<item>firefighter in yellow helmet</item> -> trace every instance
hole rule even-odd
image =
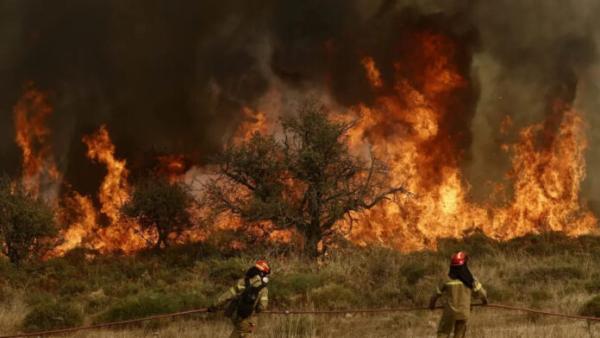
[[[268,291],[267,286],[271,269],[266,261],[262,260],[258,260],[253,267],[248,270],[243,278],[237,281],[235,285],[219,296],[214,306],[209,307],[209,312],[216,312],[220,307],[225,307],[225,315],[231,319],[234,326],[234,329],[229,338],[235,338],[250,337],[256,328],[257,318],[256,314],[266,309],[268,305]]]
[[[437,331],[437,337],[449,337],[454,330],[454,338],[461,338],[465,337],[468,321],[470,316],[471,300],[473,294],[479,297],[484,305],[487,305],[487,294],[481,283],[474,278],[467,265],[468,257],[466,253],[461,251],[455,254],[451,257],[450,271],[446,280],[438,286],[435,292],[431,298],[429,307],[434,310],[437,299],[442,297],[444,301],[444,307],[442,316]]]

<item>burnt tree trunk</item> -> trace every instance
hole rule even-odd
[[[318,245],[322,238],[322,232],[318,223],[317,225],[311,224],[307,224],[304,233],[303,232],[305,242],[304,247],[304,253],[307,258],[316,259],[319,255],[319,250]]]

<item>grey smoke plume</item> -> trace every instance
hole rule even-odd
[[[599,12],[600,4],[592,0],[550,1],[429,1],[357,0],[255,1],[233,0],[207,1],[35,0],[3,0],[0,9],[0,171],[18,172],[19,152],[12,140],[12,109],[26,81],[34,81],[40,89],[50,91],[55,110],[52,126],[56,156],[67,181],[82,192],[95,191],[104,172],[85,158],[81,136],[107,123],[121,158],[127,158],[134,171],[144,167],[153,153],[183,153],[199,164],[221,147],[223,139],[242,120],[241,107],[270,107],[269,95],[278,94],[285,107],[306,93],[325,92],[332,105],[351,106],[361,102],[372,102],[374,98],[359,60],[365,55],[373,56],[387,82],[393,77],[393,60],[403,53],[402,42],[410,30],[427,29],[445,33],[461,43],[461,69],[473,85],[451,128],[464,152],[465,179],[471,183],[475,199],[487,195],[485,181],[502,179],[508,159],[499,150],[499,144],[514,141],[515,134],[500,135],[499,125],[506,114],[513,118],[515,129],[545,119],[551,98],[572,102],[586,114],[589,130],[588,173],[600,170],[597,108],[599,92],[595,79],[600,75],[597,51],[600,28],[593,14]],[[590,174],[583,190],[593,204],[600,189],[600,181]]]

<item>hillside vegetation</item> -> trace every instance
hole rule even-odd
[[[470,268],[487,289],[491,302],[524,306],[574,314],[579,313],[600,316],[600,300],[594,297],[600,292],[600,238],[589,236],[572,239],[558,233],[519,238],[506,242],[496,242],[478,234],[462,240],[444,240],[439,245],[439,250],[405,254],[379,247],[356,248],[348,244],[341,245],[317,262],[305,259],[294,253],[278,252],[267,247],[256,248],[256,252],[223,250],[207,244],[200,244],[175,247],[160,251],[145,251],[132,256],[98,256],[83,250],[73,250],[63,257],[16,267],[5,260],[0,261],[0,327],[3,334],[134,318],[208,306],[216,295],[236,280],[255,259],[265,257],[270,260],[273,270],[270,286],[271,309],[340,309],[406,306],[425,306],[438,281],[446,274],[448,257],[453,251],[465,250],[471,254]],[[263,316],[258,337],[337,337],[433,336],[439,313],[421,311],[413,313],[322,317],[306,316]],[[593,328],[585,323],[563,321],[507,312],[499,313],[490,309],[477,309],[470,336],[484,337],[593,336]],[[163,337],[227,337],[229,327],[223,316],[209,314],[190,317],[175,321],[160,321],[113,331],[79,333],[77,337],[136,337],[153,334]]]

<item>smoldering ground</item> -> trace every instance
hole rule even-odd
[[[0,8],[0,170],[15,174],[19,171],[20,153],[14,142],[12,109],[28,80],[48,93],[55,110],[50,122],[55,157],[68,182],[81,192],[94,192],[104,172],[85,158],[81,137],[106,123],[122,158],[127,158],[134,171],[155,153],[183,153],[199,164],[222,146],[224,137],[242,120],[241,107],[268,105],[266,95],[276,89],[282,103],[291,105],[305,94],[317,92],[343,108],[375,99],[359,60],[366,55],[372,56],[385,78],[393,76],[393,60],[406,51],[397,46],[409,30],[430,29],[448,34],[461,43],[464,59],[463,71],[471,84],[466,97],[470,102],[460,113],[460,122],[451,130],[461,137],[462,166],[475,198],[482,198],[489,193],[484,182],[502,180],[509,164],[506,154],[500,152],[500,144],[514,141],[519,127],[543,121],[550,112],[551,102],[557,99],[571,103],[585,114],[588,127],[587,172],[596,172],[600,168],[598,140],[598,87],[595,80],[600,74],[597,51],[600,28],[594,17],[600,5],[593,1],[395,1],[387,0],[273,1],[150,1],[2,0]],[[583,187],[585,197],[595,204],[600,188],[600,180],[589,174]],[[499,125],[507,115],[512,117],[514,133],[501,133]]]

